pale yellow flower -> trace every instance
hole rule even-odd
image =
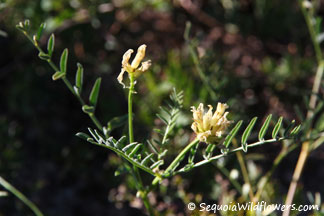
[[[141,62],[145,56],[146,47],[145,43],[138,48],[136,55],[131,64],[129,62],[131,55],[134,51],[131,49],[127,50],[123,56],[122,63],[122,68],[120,73],[117,79],[119,83],[123,85],[125,87],[124,83],[123,82],[123,76],[125,72],[128,72],[129,75],[133,75],[135,78],[147,70],[148,70],[151,65],[151,61],[150,60],[143,62],[142,63],[140,67],[139,66]]]
[[[230,125],[231,121],[227,120],[226,115],[227,117],[228,113],[224,111],[228,108],[227,104],[218,103],[216,111],[214,113],[212,112],[213,108],[211,105],[208,105],[209,109],[205,114],[204,106],[201,102],[196,110],[194,106],[190,108],[193,113],[193,122],[191,127],[196,134],[198,139],[203,142],[209,143],[213,143],[220,139],[224,134],[229,125]]]

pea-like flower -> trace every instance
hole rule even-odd
[[[144,44],[138,48],[136,55],[131,64],[129,62],[131,55],[134,51],[131,49],[127,50],[123,56],[122,63],[122,68],[120,73],[117,79],[119,83],[123,85],[125,88],[125,84],[123,82],[123,76],[126,71],[129,75],[130,76],[134,76],[134,78],[138,77],[140,75],[144,72],[148,70],[151,65],[151,61],[150,60],[142,62],[143,58],[145,57],[146,45]],[[139,67],[140,63],[142,65]]]
[[[193,113],[193,121],[191,127],[196,134],[198,139],[203,142],[210,143],[214,143],[220,139],[225,132],[228,127],[232,122],[227,119],[228,112],[224,112],[228,108],[227,104],[218,103],[216,111],[213,114],[213,107],[210,105],[208,105],[209,109],[205,114],[204,106],[201,102],[196,110],[194,106],[190,108]]]

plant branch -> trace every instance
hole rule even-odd
[[[43,216],[43,214],[35,204],[31,201],[23,194],[19,191],[12,185],[0,176],[0,185],[1,185],[6,189],[16,196],[19,199],[27,206],[33,211],[36,216]]]
[[[171,174],[170,173],[181,161],[184,157],[187,152],[199,142],[199,140],[197,139],[195,139],[183,149],[171,163],[163,173],[162,176],[169,177],[167,176]],[[162,177],[157,177],[153,180],[152,185],[156,185],[160,181]]]
[[[134,141],[133,130],[132,109],[132,104],[134,89],[134,75],[132,74],[129,75],[130,83],[130,84],[128,96],[128,119],[129,139],[129,143],[133,143]]]
[[[230,173],[229,172],[226,168],[222,166],[217,164],[218,163],[213,163],[220,171],[224,176],[228,178],[231,183],[240,194],[242,195],[242,188],[239,182],[236,180],[230,177]]]
[[[198,56],[195,50],[195,48],[190,39],[189,36],[190,31],[191,27],[191,23],[189,22],[187,22],[185,31],[184,36],[184,38],[188,45],[190,55],[193,61],[195,67],[201,79],[210,95],[212,100],[216,100],[217,98],[217,96],[210,83],[207,76],[204,73],[201,67]]]
[[[219,159],[220,158],[224,157],[230,154],[234,153],[238,151],[242,151],[243,149],[242,145],[241,147],[240,147],[230,150],[225,154],[221,154],[211,157],[208,159],[206,159],[194,164],[193,168],[199,167],[206,164]],[[281,138],[265,140],[260,141],[247,145],[247,149],[253,147],[262,145],[268,143],[270,143],[283,140],[286,138],[282,137]],[[182,167],[181,169],[177,171],[177,173],[181,172],[185,172],[185,171]]]
[[[248,172],[244,160],[245,162],[244,156],[243,156],[241,151],[238,151],[234,154],[236,154],[238,160],[242,173],[245,184],[247,184],[249,187],[249,197],[252,202],[254,198],[253,189],[250,180]],[[236,139],[233,139],[233,144],[236,148],[237,147],[237,143]]]
[[[298,147],[298,145],[296,144],[294,144],[288,147],[283,147],[280,152],[275,159],[271,168],[259,181],[257,185],[257,191],[254,197],[254,203],[257,203],[259,200],[265,187],[269,181],[274,172],[283,159],[292,151]]]
[[[81,105],[82,106],[86,104],[82,98],[81,97],[81,96],[76,93],[73,88],[72,85],[68,79],[65,76],[61,78],[65,84],[70,91],[79,101]],[[94,114],[95,113],[89,113],[88,115],[96,126],[100,131],[103,131],[103,129],[102,125]],[[34,46],[39,52],[45,54],[45,53],[42,49],[38,44],[38,43],[33,40],[27,33],[28,32],[23,31],[24,34],[28,39]],[[47,61],[50,66],[55,72],[60,71],[50,57]]]
[[[129,143],[133,143],[134,141],[133,128],[133,114],[132,107],[133,99],[133,95],[135,91],[134,89],[135,85],[135,79],[133,74],[129,74],[130,84],[128,96],[128,115]],[[145,207],[150,215],[154,215],[154,213],[147,196],[148,191],[145,190],[143,184],[139,171],[136,165],[133,164],[133,170],[134,174],[133,176],[134,178],[137,183],[137,189],[143,202]]]
[[[299,0],[299,4],[308,28],[314,48],[317,61],[318,65],[312,90],[312,94],[309,102],[309,106],[307,114],[306,120],[309,120],[313,118],[314,112],[315,106],[316,108],[317,97],[316,95],[318,94],[321,80],[322,79],[324,66],[322,53],[319,42],[318,42],[316,33],[313,22],[314,18],[310,16],[309,12],[303,4],[303,0]],[[309,141],[303,142],[301,151],[295,168],[291,182],[289,187],[285,204],[287,206],[291,206],[295,194],[296,188],[308,156],[311,150]],[[289,216],[290,212],[290,207],[283,214],[283,216]],[[306,132],[307,137],[309,136],[312,129]],[[313,14],[313,6],[312,4],[310,9]]]

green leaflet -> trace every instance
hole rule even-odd
[[[81,94],[83,83],[83,74],[84,70],[82,65],[79,63],[77,63],[77,70],[75,78],[75,86],[76,86],[78,90],[78,94]]]
[[[47,46],[48,54],[51,58],[54,50],[55,41],[55,37],[54,34],[51,34],[51,35],[48,41]]]
[[[294,136],[298,134],[300,130],[301,126],[302,125],[299,125],[297,126],[291,131],[290,136]]]
[[[226,137],[224,143],[223,143],[226,148],[228,148],[229,145],[236,134],[240,128],[242,124],[242,122],[244,121],[240,120],[231,131]]]
[[[39,28],[37,32],[36,39],[39,40],[40,40],[41,37],[46,26],[46,23],[42,23]]]
[[[257,117],[254,117],[250,122],[246,129],[245,130],[242,136],[241,141],[242,147],[244,152],[248,151],[247,150],[247,139],[248,139],[255,124],[257,119]]]
[[[63,73],[59,71],[57,71],[57,72],[53,74],[52,78],[54,81],[62,78],[65,76],[65,73]]]
[[[68,53],[68,49],[66,48],[65,48],[61,56],[60,63],[60,71],[65,74],[66,74],[67,66]]]
[[[261,128],[261,131],[260,129],[258,137],[260,141],[264,140],[264,137],[266,133],[270,123],[272,116],[272,114],[268,115],[268,116],[265,121]]]
[[[101,82],[101,78],[97,78],[97,79],[94,85],[90,94],[89,99],[90,105],[92,105],[93,107],[97,107],[96,106],[98,99],[100,88]]]
[[[255,124],[257,119],[257,117],[254,117],[250,122],[246,129],[245,130],[242,136],[241,143],[244,144],[247,142],[247,138],[248,139]]]
[[[291,133],[293,128],[295,125],[295,120],[291,121],[291,122],[285,130],[284,133],[284,137],[289,137]]]
[[[82,132],[79,132],[75,135],[78,137],[82,139],[86,140],[91,137],[87,134]]]
[[[272,138],[275,139],[276,139],[279,131],[282,125],[282,123],[283,117],[280,117],[277,122],[272,132]]]
[[[83,105],[82,107],[82,111],[87,114],[91,114],[94,113],[95,108],[92,106],[87,105]]]
[[[51,57],[47,54],[42,52],[41,51],[38,55],[39,58],[43,60],[48,61],[50,58]]]
[[[129,155],[127,156],[132,157],[135,155],[142,145],[143,144],[137,144],[132,150],[129,154]]]

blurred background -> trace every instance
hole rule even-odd
[[[316,60],[305,21],[296,1],[236,0],[205,1],[189,0],[115,0],[111,1],[97,0],[0,0],[0,175],[16,187],[40,207],[45,215],[143,215],[142,204],[134,195],[136,191],[133,182],[124,174],[113,176],[122,161],[113,153],[85,142],[73,135],[80,131],[86,132],[88,126],[93,127],[92,123],[82,111],[78,102],[61,81],[52,81],[53,70],[46,63],[38,58],[38,53],[31,43],[14,26],[19,22],[28,18],[35,33],[42,22],[46,22],[47,26],[40,43],[44,50],[50,33],[55,33],[54,60],[57,64],[64,48],[69,48],[68,77],[73,82],[77,61],[85,67],[85,79],[83,97],[87,98],[96,77],[103,77],[96,114],[104,125],[115,116],[127,114],[127,103],[125,91],[116,79],[120,71],[122,54],[129,48],[135,49],[143,43],[147,44],[147,58],[152,60],[152,68],[140,78],[136,87],[138,93],[135,97],[135,140],[142,141],[154,135],[150,128],[163,125],[155,116],[173,88],[184,91],[184,107],[170,155],[174,154],[192,139],[190,106],[202,103],[216,105],[218,101],[229,103],[232,120],[244,119],[246,124],[254,115],[259,117],[258,128],[266,115],[272,113],[276,119],[281,116],[289,120],[295,119],[299,124],[305,115],[316,69]],[[237,182],[244,184],[236,156],[230,156],[221,161],[198,168],[187,174],[179,175],[164,181],[157,192],[150,195],[151,202],[163,213],[171,215],[187,215],[186,205],[189,201],[212,203],[238,201],[239,195],[224,173],[224,168]],[[312,203],[307,194],[324,193],[324,150],[322,146],[310,155],[297,190],[295,202],[301,204]],[[279,166],[265,190],[263,200],[272,203],[283,203],[286,195],[300,150],[299,147],[287,156]],[[277,143],[255,148],[245,155],[252,184],[256,183],[270,168],[282,144]],[[32,215],[31,211],[13,196],[0,197],[0,215]],[[324,116],[321,111],[316,118],[320,120],[314,126],[319,132],[324,130]],[[127,129],[122,127],[112,133],[119,138]],[[324,14],[324,4],[318,3],[318,15]],[[145,182],[149,183],[152,179],[144,174]],[[195,62],[194,52],[199,62]]]

